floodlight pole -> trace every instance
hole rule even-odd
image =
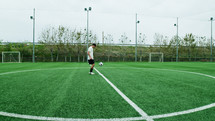
[[[87,13],[87,52],[88,53],[88,48],[89,42],[89,12],[93,9],[90,7],[87,9],[86,7],[85,10]],[[89,55],[87,54],[87,56]]]
[[[33,51],[32,62],[35,63],[35,16],[36,18],[35,13],[35,7],[33,10],[33,16],[29,17],[33,20]]]
[[[2,63],[4,63],[4,57],[3,56],[4,52],[2,52]]]
[[[135,50],[135,62],[137,62],[137,26],[140,22],[139,20],[138,22],[137,15],[136,13],[136,20],[135,23],[136,27],[135,31],[136,29],[135,34],[135,43],[136,41]]]
[[[179,38],[179,34],[178,36],[179,32],[179,28],[178,17],[177,18],[177,24],[173,25],[177,27],[177,33],[176,37],[177,35],[176,46],[176,62],[178,62],[178,52]]]
[[[213,17],[210,18],[211,24],[211,57],[210,61],[213,62],[213,21],[214,21]]]

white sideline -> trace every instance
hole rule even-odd
[[[111,82],[101,73],[95,68],[96,72],[106,80],[112,87],[112,89],[113,87],[115,91],[128,103],[143,117],[148,121],[153,121],[153,119],[149,117],[147,113],[146,113],[140,108],[132,101],[124,94]]]

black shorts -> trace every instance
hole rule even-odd
[[[88,63],[91,64],[95,64],[94,60],[88,60]]]

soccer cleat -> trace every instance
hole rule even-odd
[[[89,73],[90,75],[94,75],[96,73],[90,72]]]

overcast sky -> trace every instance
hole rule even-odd
[[[179,17],[179,35],[184,37],[186,33],[193,33],[194,35],[210,37],[210,23],[209,21],[210,17],[215,16],[215,0],[0,0],[0,40],[4,40],[5,42],[32,41],[32,21],[29,19],[33,12],[33,8],[36,8],[36,37],[38,38],[42,30],[48,27],[62,25],[67,26],[72,28],[83,29],[86,27],[86,13],[83,8],[91,6],[93,9],[90,13],[90,29],[97,34],[100,42],[102,39],[102,30],[107,34],[112,34],[117,44],[120,35],[126,33],[130,40],[135,41],[135,13],[138,13],[138,18],[141,22],[138,27],[138,32],[144,33],[147,38],[146,44],[150,44],[154,41],[153,37],[155,33],[159,33],[169,37],[170,38],[176,34],[176,28],[173,26],[176,22],[176,18]]]

